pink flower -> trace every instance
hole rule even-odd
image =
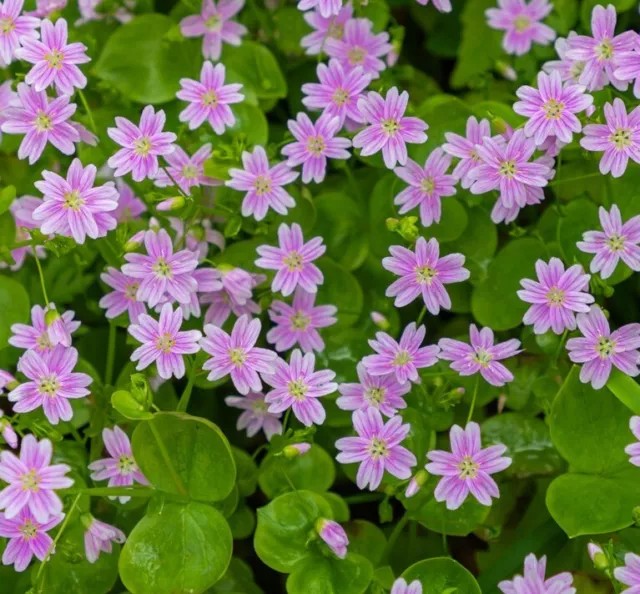
[[[41,354],[32,350],[26,351],[19,361],[19,370],[31,381],[23,382],[9,394],[9,401],[16,403],[13,408],[15,412],[22,413],[29,412],[41,407],[46,417],[53,425],[57,425],[60,420],[69,421],[73,418],[73,411],[69,399],[82,398],[89,395],[90,391],[86,389],[92,382],[92,378],[88,374],[72,372],[78,361],[78,351],[74,348],[68,348],[58,345],[51,353]]]
[[[195,254],[188,250],[182,250],[174,254],[170,237],[164,229],[160,229],[157,233],[153,231],[146,231],[144,238],[147,255],[131,253],[125,254],[125,259],[129,262],[122,267],[122,271],[126,276],[141,280],[136,297],[140,301],[146,301],[151,308],[158,304],[166,293],[180,303],[189,303],[191,296],[197,289],[197,283],[191,274],[198,264]]]
[[[38,522],[28,508],[23,508],[17,516],[10,519],[5,516],[0,515],[0,536],[9,540],[2,556],[2,565],[14,565],[15,572],[23,572],[28,566],[34,556],[43,562],[52,551],[53,539],[46,533],[60,523],[64,519],[64,514],[53,515],[46,521]]]
[[[625,589],[626,594],[637,594],[638,590],[640,590],[640,556],[633,553],[626,553],[624,558],[625,566],[614,568],[614,575],[617,580],[623,584],[631,587]]]
[[[268,410],[269,406],[265,401],[265,395],[261,392],[250,392],[245,396],[230,396],[225,398],[225,402],[228,406],[244,410],[238,418],[236,426],[238,431],[246,430],[248,438],[254,437],[262,429],[269,442],[274,435],[282,433],[281,413],[273,413]]]
[[[469,271],[463,267],[466,258],[461,254],[451,254],[440,258],[438,241],[434,238],[428,241],[420,235],[416,243],[415,252],[401,246],[390,246],[391,257],[384,257],[382,261],[383,268],[401,277],[389,286],[384,294],[388,297],[395,297],[395,307],[403,307],[412,302],[421,295],[429,312],[434,315],[438,315],[441,307],[445,309],[450,309],[452,304],[444,285],[466,281],[470,276]]]
[[[208,254],[210,245],[214,245],[218,247],[221,252],[225,247],[225,237],[218,231],[213,229],[211,220],[207,218],[201,220],[189,221],[185,244],[188,249],[196,254],[199,262],[204,261]],[[185,224],[183,220],[175,217],[169,217],[170,226],[176,231],[175,241],[177,245],[181,242],[185,231]]]
[[[359,410],[353,414],[353,426],[359,437],[347,437],[336,440],[335,446],[340,451],[336,458],[340,464],[349,464],[359,462],[360,466],[357,473],[356,483],[359,489],[363,489],[368,486],[371,491],[377,489],[382,480],[385,470],[398,479],[405,480],[411,478],[411,468],[418,463],[414,454],[400,444],[407,436],[411,428],[410,424],[402,424],[401,416],[395,416],[385,423],[379,411],[374,408],[370,408],[365,411]]]
[[[584,136],[580,141],[581,146],[586,149],[592,151],[604,152],[599,167],[601,173],[606,174],[610,172],[614,178],[622,176],[626,170],[629,158],[640,164],[640,108],[636,107],[628,116],[625,105],[621,99],[615,98],[613,104],[607,103],[603,107],[607,124],[589,124],[584,127]]]
[[[523,317],[523,324],[528,325],[534,325],[534,334],[543,334],[551,328],[555,334],[561,334],[565,329],[573,331],[576,327],[575,312],[585,313],[589,311],[589,304],[594,303],[594,297],[588,293],[590,275],[584,274],[583,267],[577,264],[570,267],[566,270],[561,260],[557,258],[551,258],[548,264],[541,260],[536,261],[536,271],[539,281],[524,279],[519,282],[524,289],[517,292],[518,296],[521,300],[532,304]]]
[[[422,325],[417,328],[415,322],[411,322],[404,330],[399,343],[387,334],[383,332],[376,333],[376,340],[369,340],[369,345],[377,354],[363,357],[362,363],[369,374],[375,376],[384,376],[395,373],[398,383],[403,385],[410,381],[417,384],[421,383],[417,369],[433,366],[438,360],[439,347],[435,345],[420,347],[426,334],[426,328]]]
[[[32,434],[28,434],[22,441],[19,458],[9,451],[0,451],[0,479],[8,484],[0,493],[0,509],[5,509],[4,520],[10,520],[18,515],[21,510],[30,511],[37,522],[44,523],[63,512],[62,502],[54,490],[70,488],[75,481],[64,476],[72,469],[65,464],[51,465],[52,445],[48,438],[38,442]]]
[[[623,51],[618,54],[616,58],[616,67],[614,71],[615,78],[622,82],[628,82],[635,80],[633,91],[635,97],[640,99],[640,38],[636,35],[634,42],[633,49],[629,51]]]
[[[385,32],[377,34],[372,33],[373,22],[366,18],[347,19],[344,25],[344,32],[341,37],[329,36],[325,39],[324,51],[328,56],[338,59],[347,73],[355,67],[361,67],[365,75],[369,75],[374,79],[379,77],[379,73],[386,68],[385,62],[380,59],[392,50],[392,46],[389,42],[389,34]]]
[[[206,378],[211,381],[217,380],[229,375],[236,389],[243,395],[247,395],[249,391],[258,392],[262,391],[262,383],[258,374],[272,374],[275,370],[274,363],[278,356],[275,352],[255,346],[260,334],[261,324],[259,319],[252,319],[247,315],[243,315],[236,321],[230,335],[220,328],[210,324],[203,327],[206,337],[199,341],[202,349],[211,356],[201,367],[210,372]]]
[[[346,557],[349,540],[345,531],[337,522],[323,518],[316,520],[315,526],[316,532],[338,558],[343,559]]]
[[[298,286],[310,293],[317,293],[317,286],[324,282],[323,273],[312,262],[324,254],[326,250],[322,237],[316,237],[305,243],[300,225],[294,222],[290,228],[287,224],[283,223],[278,227],[279,248],[266,245],[260,246],[256,250],[261,257],[256,260],[255,264],[260,268],[277,271],[271,286],[273,293],[281,291],[283,296],[291,295]]]
[[[59,94],[73,95],[75,88],[84,89],[88,81],[76,64],[88,63],[90,59],[86,54],[87,47],[81,43],[67,43],[68,38],[67,23],[64,18],[59,18],[54,25],[50,20],[44,20],[41,25],[41,40],[25,37],[21,39],[22,48],[15,51],[15,56],[34,65],[25,78],[26,84],[33,85],[36,91],[42,91],[54,85]]]
[[[570,143],[573,139],[573,132],[579,132],[583,129],[580,121],[575,115],[592,105],[594,98],[590,95],[584,95],[585,87],[581,85],[570,83],[563,84],[559,72],[554,72],[550,75],[540,71],[537,78],[538,88],[527,86],[520,87],[516,93],[521,100],[514,104],[513,108],[516,113],[529,118],[524,128],[525,135],[534,138],[536,145],[540,146],[550,136],[556,136],[561,142]]]
[[[36,0],[36,10],[29,13],[29,15],[42,18],[50,16],[53,12],[61,12],[67,5],[67,0]]]
[[[332,381],[336,374],[330,370],[314,371],[316,359],[313,353],[308,353],[303,356],[300,350],[296,349],[292,352],[289,364],[278,358],[275,362],[275,373],[263,375],[264,382],[273,388],[265,397],[265,402],[270,405],[268,410],[272,413],[280,413],[291,408],[296,418],[308,428],[313,424],[321,425],[327,416],[322,404],[318,401],[320,397],[331,394],[337,390],[338,385]]]
[[[498,584],[499,589],[505,594],[517,594],[528,592],[535,594],[551,593],[556,594],[575,594],[577,590],[572,586],[573,580],[571,573],[565,572],[559,574],[548,579],[545,579],[546,566],[546,556],[541,557],[538,561],[533,553],[525,557],[524,568],[524,576],[516,575],[513,580],[503,581]]]
[[[476,150],[482,161],[480,165],[472,169],[468,174],[473,183],[470,188],[472,194],[481,194],[494,190],[500,190],[500,199],[506,208],[511,208],[515,203],[522,208],[527,203],[527,187],[544,187],[548,184],[549,167],[539,162],[529,163],[536,148],[535,141],[526,138],[523,130],[517,130],[506,145],[488,137],[484,141],[482,145],[476,145]]]
[[[204,294],[201,299],[201,304],[211,304],[205,315],[205,324],[211,323],[219,327],[225,323],[231,313],[239,317],[245,314],[259,314],[261,310],[260,306],[252,300],[252,290],[266,279],[265,275],[251,274],[240,268],[225,269],[220,266],[221,281],[223,286],[222,290]]]
[[[106,236],[109,231],[116,228],[118,222],[110,213],[117,208],[119,195],[112,181],[100,186],[94,187],[97,170],[93,164],[83,167],[79,158],[72,161],[67,173],[66,179],[51,171],[42,171],[43,181],[35,181],[35,186],[44,195],[44,202],[33,213],[33,218],[40,222],[40,231],[45,234],[57,234],[73,238],[78,244],[83,244],[87,236],[93,239]]]
[[[615,36],[616,16],[616,8],[610,4],[606,9],[600,5],[593,7],[591,25],[593,37],[577,35],[570,39],[569,48],[566,54],[569,59],[584,61],[585,65],[579,80],[580,84],[584,85],[590,90],[601,88],[602,81],[606,84],[607,79],[617,90],[626,91],[628,83],[617,78],[614,73],[618,66],[618,57],[624,52],[631,51],[635,46],[637,35],[636,31],[630,30]]]
[[[0,433],[5,441],[12,449],[16,449],[18,444],[18,438],[16,433],[8,419],[4,418],[4,413],[0,408]],[[7,373],[7,375],[11,378],[12,382],[16,380]],[[0,371],[0,376],[5,373]]]
[[[479,372],[486,381],[495,386],[502,386],[514,379],[512,373],[499,361],[521,353],[519,340],[512,339],[494,346],[494,335],[492,329],[484,327],[480,332],[475,325],[470,324],[470,337],[471,345],[460,341],[446,338],[441,339],[438,344],[441,350],[438,358],[452,361],[451,368],[465,377]]]
[[[154,181],[155,185],[159,187],[174,187],[174,179],[182,191],[189,195],[192,187],[209,186],[221,185],[222,182],[213,178],[209,177],[204,174],[204,164],[212,155],[211,144],[205,144],[190,157],[182,148],[176,146],[174,152],[164,157],[168,164],[167,171],[163,168],[159,170],[158,174]],[[169,176],[173,177],[173,181]]]
[[[144,202],[139,198],[135,194],[129,185],[127,185],[121,178],[116,180],[116,187],[119,193],[118,207],[111,214],[115,217],[118,222],[125,222],[134,220],[139,218],[142,213],[146,212],[147,208]]]
[[[451,453],[439,450],[433,450],[427,453],[427,457],[430,461],[425,468],[430,474],[444,477],[438,483],[434,492],[434,499],[439,502],[445,501],[447,509],[454,510],[461,506],[470,493],[483,505],[491,506],[492,498],[499,498],[499,488],[490,476],[507,468],[512,462],[511,458],[503,456],[507,448],[503,445],[494,445],[482,450],[480,428],[476,422],[469,422],[464,429],[456,424],[450,430]]]
[[[117,153],[109,158],[108,165],[115,170],[114,177],[121,177],[132,171],[133,181],[141,181],[147,178],[152,179],[156,177],[159,169],[158,156],[171,154],[175,149],[174,141],[178,138],[173,132],[162,132],[166,121],[165,111],[160,110],[156,113],[150,104],[143,109],[139,127],[123,117],[115,117],[116,128],[108,128],[107,133],[112,140],[122,147]]]
[[[423,592],[422,584],[418,580],[414,580],[409,585],[404,578],[398,578],[394,583],[390,594],[422,594]]]
[[[232,179],[225,181],[225,185],[239,191],[247,192],[243,200],[241,210],[242,215],[246,217],[253,216],[257,222],[263,220],[270,208],[282,215],[287,215],[289,208],[295,207],[295,201],[283,187],[293,182],[299,176],[298,172],[292,171],[289,165],[283,162],[271,167],[264,148],[256,145],[252,153],[243,150],[242,157],[243,169],[231,168],[228,172]]]
[[[433,4],[436,9],[437,10],[442,13],[447,13],[451,12],[452,8],[450,0],[433,0]],[[417,0],[418,3],[425,6],[429,3],[429,0]],[[414,594],[411,590],[408,594]],[[421,594],[421,591],[416,593],[417,594]],[[396,594],[394,591],[392,594]]]
[[[105,316],[109,319],[114,319],[126,311],[128,314],[130,322],[137,323],[139,315],[146,313],[146,308],[143,302],[139,301],[136,296],[139,288],[139,280],[129,277],[113,267],[109,267],[106,273],[101,273],[100,277],[103,282],[114,290],[101,298],[99,302],[99,306],[106,309]]]
[[[317,9],[304,14],[304,18],[307,23],[314,31],[302,38],[300,43],[302,47],[306,49],[306,54],[311,55],[316,55],[323,51],[326,40],[330,38],[340,40],[344,37],[344,33],[346,24],[353,16],[353,8],[350,2],[341,8],[337,15],[324,18]]]
[[[590,383],[595,390],[600,389],[606,384],[611,371],[612,365],[629,376],[634,377],[640,374],[638,366],[640,354],[640,324],[634,323],[623,326],[611,333],[609,323],[599,306],[594,306],[586,313],[577,314],[577,325],[584,337],[568,339],[566,347],[569,352],[569,357],[572,362],[583,364],[580,373],[580,380],[584,383]]]
[[[4,112],[5,119],[1,127],[3,132],[10,134],[25,134],[18,150],[18,159],[29,159],[29,164],[33,165],[40,157],[48,141],[64,154],[69,155],[73,154],[75,150],[74,142],[79,142],[80,136],[77,130],[67,120],[75,113],[77,105],[69,104],[70,96],[59,96],[50,103],[45,91],[38,92],[24,83],[19,83],[17,89],[20,106],[7,108]],[[0,48],[2,47],[0,37]]]
[[[200,81],[184,78],[180,80],[181,90],[176,93],[177,98],[191,104],[179,114],[179,121],[188,123],[189,129],[193,130],[200,127],[206,119],[217,135],[225,133],[225,127],[235,126],[236,120],[229,105],[242,102],[245,98],[243,94],[239,92],[243,85],[239,84],[233,84],[225,85],[225,67],[221,62],[215,66],[207,60],[202,67],[200,75]]]
[[[10,205],[9,209],[13,216],[16,228],[16,232],[15,237],[16,243],[31,240],[31,234],[25,229],[34,229],[38,228],[40,223],[33,218],[33,213],[42,203],[42,199],[31,196],[23,196],[14,200]],[[30,246],[24,246],[11,250],[11,256],[15,262],[10,267],[4,262],[0,262],[0,269],[7,268],[13,271],[19,270],[24,264],[27,254],[34,254],[34,248]],[[38,258],[42,259],[46,257],[46,252],[44,246],[36,246],[35,253]]]
[[[585,61],[575,60],[568,57],[567,53],[571,47],[572,40],[578,35],[572,30],[566,38],[557,38],[554,44],[555,49],[560,59],[547,62],[543,65],[543,70],[549,74],[555,71],[559,73],[562,81],[567,81],[578,84],[585,65]],[[594,80],[590,86],[590,91],[594,91],[602,89],[608,82],[603,71],[601,75]]]
[[[362,149],[361,156],[370,156],[382,150],[384,162],[389,169],[393,169],[397,163],[404,166],[408,159],[406,143],[414,143],[421,144],[427,141],[425,131],[428,127],[426,123],[418,118],[404,116],[410,95],[405,91],[399,94],[397,88],[393,87],[387,92],[385,100],[379,93],[371,91],[358,101],[358,107],[369,126],[357,134],[353,140],[353,147]]]
[[[488,25],[494,29],[506,31],[502,44],[504,49],[508,54],[523,55],[529,52],[533,42],[543,45],[547,45],[555,39],[556,33],[548,26],[540,22],[552,11],[553,5],[544,0],[533,0],[528,3],[524,0],[498,0],[499,8],[492,8],[485,11]]]
[[[50,336],[45,318],[46,309],[36,305],[31,308],[31,326],[24,324],[12,324],[11,329],[12,335],[9,339],[9,344],[18,348],[30,350],[34,350],[41,353],[51,351],[58,342],[54,342],[54,338]],[[79,321],[73,321],[75,313],[72,311],[65,311],[61,317],[62,321],[65,326],[65,334],[69,335],[77,330],[81,324]]]
[[[469,172],[481,163],[481,159],[476,150],[476,145],[482,144],[485,137],[490,137],[490,125],[488,120],[482,119],[479,123],[475,116],[470,116],[467,121],[466,128],[466,137],[450,132],[445,133],[446,143],[442,145],[442,150],[451,156],[459,158],[460,160],[452,173],[453,177],[461,181],[461,185],[464,189],[468,189],[472,185],[473,180],[469,178]]]
[[[172,375],[179,379],[185,375],[185,368],[183,355],[197,353],[200,349],[198,342],[202,336],[201,332],[196,330],[180,331],[183,319],[183,314],[179,308],[174,312],[170,303],[165,303],[162,308],[159,321],[146,314],[139,314],[138,323],[129,325],[128,331],[134,338],[143,344],[134,351],[131,357],[132,362],[138,361],[137,370],[143,370],[155,361],[158,373],[163,379],[169,379]]]
[[[283,448],[283,454],[285,458],[290,460],[297,458],[306,454],[311,448],[311,444],[304,442],[300,443],[296,443],[288,445]]]
[[[588,231],[583,234],[583,240],[576,244],[582,252],[596,254],[591,262],[590,269],[592,273],[600,272],[602,279],[609,278],[615,270],[620,259],[633,271],[640,271],[640,215],[635,216],[623,224],[619,208],[614,204],[608,213],[603,206],[599,210],[599,216],[603,231]]]
[[[213,0],[203,0],[200,14],[186,17],[180,21],[180,29],[183,36],[188,37],[203,37],[202,51],[204,58],[216,61],[220,58],[223,42],[233,46],[240,46],[242,37],[247,33],[247,28],[231,19],[244,7],[244,0],[221,0],[217,3]]]
[[[105,428],[101,434],[107,451],[110,457],[94,461],[87,467],[92,471],[91,480],[100,481],[108,479],[108,487],[126,487],[133,486],[135,482],[145,486],[149,484],[147,480],[139,469],[134,459],[129,438],[125,432],[116,425],[113,429]],[[118,499],[120,503],[125,504],[130,500],[130,496],[109,497],[113,500]]]
[[[120,544],[124,543],[126,539],[125,535],[122,531],[115,527],[95,519],[90,513],[86,520],[83,519],[86,529],[84,536],[84,541],[86,558],[89,563],[95,563],[99,557],[101,552],[112,553],[112,541]]]
[[[441,197],[450,196],[456,194],[455,185],[458,179],[453,175],[447,175],[447,171],[451,163],[451,157],[445,154],[441,148],[436,148],[430,154],[422,168],[414,160],[408,159],[405,167],[396,167],[393,172],[410,186],[395,196],[394,204],[400,205],[399,214],[405,214],[414,208],[419,207],[421,222],[424,227],[428,227],[434,223],[439,223],[441,216]]]
[[[78,7],[81,17],[75,23],[76,26],[88,23],[89,22],[102,20],[108,18],[113,18],[121,23],[128,23],[133,17],[132,13],[127,10],[124,6],[118,6],[118,4],[106,6],[102,0],[78,0]],[[134,0],[125,0],[124,4],[130,7],[136,4]],[[97,11],[98,6],[100,6],[100,12]]]
[[[634,436],[638,441],[625,447],[625,451],[630,457],[630,463],[636,466],[640,467],[640,416],[632,416],[630,420],[630,428]]]
[[[326,173],[327,159],[347,159],[351,156],[347,150],[351,145],[350,139],[334,136],[339,132],[341,125],[339,118],[323,114],[318,118],[315,125],[305,113],[299,112],[295,120],[288,120],[288,128],[297,141],[285,145],[281,152],[288,157],[287,164],[290,168],[302,164],[302,183],[307,184],[313,181],[320,183],[324,180]]]
[[[338,389],[341,395],[335,402],[340,409],[352,411],[373,408],[377,409],[384,415],[390,418],[396,415],[399,409],[405,409],[407,405],[403,397],[411,391],[411,383],[399,384],[394,374],[375,376],[368,373],[363,363],[359,362],[357,366],[357,371],[359,383],[344,383],[339,385]]]
[[[329,18],[339,14],[342,7],[342,0],[299,0],[297,7],[300,11],[307,11],[311,9],[316,9],[322,17]]]
[[[339,117],[340,126],[343,126],[346,118],[354,122],[362,122],[363,118],[357,106],[359,99],[371,80],[371,75],[365,74],[362,68],[358,66],[346,73],[338,60],[331,59],[328,66],[322,63],[318,64],[317,69],[318,83],[308,83],[302,85],[302,92],[307,96],[302,99],[302,103],[309,109],[316,110],[321,110],[330,117]]]
[[[277,325],[267,333],[266,338],[268,342],[275,345],[275,349],[280,352],[288,350],[294,346],[299,345],[303,352],[323,352],[325,345],[317,329],[327,327],[336,323],[337,308],[333,305],[315,306],[316,294],[310,293],[299,287],[296,291],[291,305],[278,300],[272,302],[269,312],[270,319]]]
[[[13,80],[9,79],[0,84],[0,125],[6,121],[5,112],[6,109],[12,107],[20,107],[20,102],[17,93],[12,90]],[[2,136],[0,132],[0,138]]]
[[[11,64],[22,41],[29,38],[37,39],[39,35],[36,29],[40,26],[40,19],[30,16],[21,15],[24,4],[24,0],[5,0],[0,6],[0,23],[2,23],[0,30],[0,57],[6,66]]]

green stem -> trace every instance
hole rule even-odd
[[[416,326],[419,326],[421,323],[425,315],[427,310],[426,306],[423,306],[423,307],[418,317],[416,322]]]
[[[476,380],[474,385],[474,389],[473,393],[472,400],[467,419],[467,424],[471,421],[473,414],[475,406],[480,379],[480,375],[476,375]]]
[[[558,185],[578,181],[585,179],[602,176],[600,172],[596,172],[588,174],[571,178],[559,179],[552,182],[548,184],[548,187],[552,187]]]
[[[179,412],[186,412],[189,404],[191,395],[193,388],[196,374],[195,370],[196,366],[195,363],[195,359],[190,358],[190,365],[188,382],[182,394],[176,410]]]
[[[79,496],[84,495],[99,497],[136,497],[149,498],[153,496],[155,492],[154,489],[146,487],[124,487],[120,488],[116,487],[93,487],[89,488],[80,488],[76,490],[70,489],[66,492],[75,493]]]
[[[116,325],[112,321],[109,325],[109,330],[108,345],[106,366],[105,377],[105,385],[111,385],[113,375],[115,356],[116,329]]]
[[[45,306],[48,306],[49,302],[48,296],[46,290],[43,272],[39,259],[35,253],[36,246],[35,242],[32,243],[34,250],[34,258],[36,265],[38,269],[41,286],[45,302]]]
[[[382,557],[382,561],[387,561],[390,554],[397,540],[410,519],[407,513],[405,513],[395,526],[389,538]]]
[[[568,334],[568,329],[565,329],[564,333],[563,333],[559,344],[554,355],[553,361],[552,363],[552,367],[555,368],[557,367],[557,362],[565,342],[566,338]]]
[[[93,118],[92,113],[85,96],[82,90],[78,88],[78,93],[86,113],[87,114],[92,131],[98,137],[98,132]]]
[[[290,408],[288,409],[287,409],[283,423],[282,435],[285,435],[288,425],[289,420],[291,413],[291,408]]]
[[[635,380],[619,370],[614,368],[606,385],[613,394],[627,407],[636,414],[640,414],[640,386]]]
[[[148,424],[155,438],[163,458],[180,494],[187,496],[187,491],[184,486],[172,463],[167,450],[160,434],[153,421],[148,423]]]
[[[182,189],[171,174],[169,173],[168,169],[164,166],[160,167],[166,174],[173,183],[180,195],[186,199],[189,200],[190,198]],[[186,234],[186,228],[185,230],[185,236]]]

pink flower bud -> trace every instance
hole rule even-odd
[[[53,346],[60,344],[66,347],[71,347],[71,335],[63,318],[56,310],[55,304],[51,303],[48,306],[48,310],[45,315],[45,323],[47,326],[47,332],[51,343]]]
[[[16,388],[19,384],[15,377],[9,373],[3,370],[0,370],[0,395],[5,388],[10,391]],[[0,410],[0,417],[2,416]]]
[[[164,212],[177,210],[181,208],[185,205],[184,197],[180,196],[175,196],[165,200],[161,202],[156,205],[156,209],[159,211]]]
[[[428,473],[424,470],[420,470],[411,480],[405,492],[405,497],[410,498],[416,495],[428,479]]]
[[[388,320],[383,314],[373,311],[370,315],[373,322],[377,327],[385,331],[389,329],[390,325]]]
[[[5,441],[12,449],[16,449],[18,444],[18,437],[10,423],[6,418],[3,418],[4,414],[2,410],[0,410],[0,433]]]
[[[311,447],[310,443],[306,443],[301,443],[287,445],[283,450],[284,457],[288,459],[293,459],[303,455],[307,453]]]
[[[321,538],[340,559],[344,559],[347,554],[347,548],[349,541],[345,531],[339,524],[331,520],[322,518],[317,521],[315,526],[317,532]]]
[[[130,252],[134,251],[141,245],[144,240],[145,235],[146,231],[142,230],[132,236],[127,242],[124,247],[126,252]]]
[[[587,547],[588,549],[588,553],[596,568],[603,570],[608,568],[609,564],[608,560],[603,550],[600,546],[595,543],[588,543]]]

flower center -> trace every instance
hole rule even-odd
[[[294,380],[287,382],[287,389],[290,395],[295,399],[299,401],[303,401],[305,399],[308,388],[304,381],[299,379],[300,380]]]
[[[617,128],[615,132],[610,135],[609,139],[614,145],[617,150],[622,150],[632,145],[631,134],[631,130],[627,128]]]
[[[218,98],[216,92],[213,90],[209,90],[203,94],[201,98],[202,104],[206,107],[215,107],[218,103]]]
[[[38,132],[42,132],[49,131],[53,129],[53,124],[51,118],[43,111],[39,111],[34,121],[34,126]]]
[[[500,176],[507,177],[509,180],[515,176],[517,170],[516,168],[516,164],[514,160],[509,160],[501,162],[498,172]]]
[[[565,291],[561,290],[556,287],[552,287],[548,292],[546,296],[548,300],[548,305],[559,307],[563,305],[565,298]]]
[[[563,111],[565,107],[564,103],[559,102],[552,98],[543,104],[543,110],[547,119],[557,120],[561,118]]]
[[[165,333],[158,337],[156,341],[156,348],[166,354],[170,353],[175,344],[174,338],[168,333]]]
[[[303,257],[299,253],[295,251],[291,251],[288,255],[284,257],[283,262],[290,272],[299,271],[303,270]]]
[[[410,363],[413,359],[410,353],[405,350],[400,350],[396,355],[392,363],[393,366],[400,367]]]
[[[399,121],[393,118],[390,118],[382,120],[381,125],[382,131],[388,136],[393,136],[399,131],[400,127]]]
[[[135,141],[134,146],[135,153],[140,156],[147,157],[152,147],[151,141],[150,141],[149,137],[146,136],[139,138]]]
[[[40,335],[36,339],[37,351],[47,351],[53,348],[53,346],[49,338],[47,330]]]
[[[514,27],[517,32],[523,32],[529,28],[530,24],[530,19],[526,16],[519,16],[514,19],[513,23]]]
[[[478,154],[475,149],[471,149],[470,151],[469,149],[469,157],[472,161],[476,162],[480,162],[481,160],[480,156]]]
[[[606,240],[606,244],[612,252],[616,252],[623,251],[625,247],[625,237],[617,234],[613,234]]]
[[[127,284],[125,288],[124,293],[125,298],[131,301],[137,301],[136,297],[139,286],[139,282],[132,282],[134,283]]]
[[[601,359],[605,359],[616,353],[616,343],[609,338],[604,336],[599,338],[596,346],[596,350],[598,354]]]
[[[246,360],[247,356],[243,348],[235,348],[233,349],[228,349],[227,353],[233,365],[238,368],[242,367]]]
[[[153,265],[152,270],[158,278],[169,278],[173,277],[170,265],[163,257],[159,257]]]
[[[340,106],[344,105],[348,101],[349,97],[349,92],[343,88],[339,86],[335,91],[332,97],[332,101],[336,104]]]
[[[7,34],[11,32],[15,29],[15,24],[14,20],[10,17],[0,18],[0,30],[3,34]]]
[[[613,48],[609,39],[605,38],[595,49],[596,57],[601,61],[608,61],[612,59],[613,55]]]
[[[470,478],[472,479],[476,477],[479,469],[479,465],[472,460],[470,456],[464,456],[457,466],[460,472],[459,478],[464,479]]]
[[[85,202],[78,190],[73,190],[73,191],[65,193],[63,199],[63,207],[78,212]]]
[[[375,460],[381,457],[387,457],[389,454],[389,450],[386,441],[376,437],[371,439],[368,449],[370,456]]]
[[[335,24],[331,24],[327,32],[327,37],[337,39],[339,40],[343,38],[344,34],[344,26],[341,24],[337,24],[333,23]]]
[[[307,150],[311,153],[317,155],[322,155],[326,148],[326,144],[324,138],[321,136],[313,136],[308,138],[307,143]]]
[[[365,58],[367,54],[366,50],[363,48],[358,46],[354,46],[348,50],[347,54],[348,60],[350,65],[358,65],[363,63]]]
[[[270,193],[272,188],[271,183],[271,179],[266,176],[259,175],[255,181],[255,191],[258,196],[262,196],[267,193]]]
[[[56,374],[53,374],[49,376],[44,376],[39,379],[38,385],[38,389],[39,393],[49,397],[50,398],[54,398],[57,394],[61,387],[61,385],[57,378]]]
[[[58,50],[55,49],[45,55],[45,59],[48,63],[48,66],[53,69],[58,69],[58,70],[62,69],[63,65],[64,55]]]
[[[385,399],[386,389],[381,387],[372,387],[365,391],[364,396],[365,400],[369,405],[377,408]]]
[[[205,26],[209,31],[216,32],[221,29],[222,21],[222,17],[218,14],[214,14],[208,18],[205,22]]]
[[[291,328],[293,330],[298,330],[305,331],[308,327],[311,321],[310,317],[305,315],[304,311],[298,311],[290,318]]]
[[[118,457],[117,464],[117,468],[120,474],[124,476],[128,475],[135,471],[137,467],[135,461],[133,457],[122,454]]]
[[[436,269],[426,265],[422,266],[415,267],[416,281],[417,283],[423,285],[430,285],[438,273]]]
[[[581,61],[576,61],[571,64],[570,69],[570,73],[574,82],[578,82],[584,70],[586,62]]]
[[[186,164],[182,169],[182,176],[186,179],[196,179],[199,174],[198,167],[193,164]]]
[[[20,480],[23,491],[30,491],[36,493],[39,491],[40,477],[39,477],[36,469],[33,469],[28,472],[22,475]]]
[[[252,408],[254,413],[261,414],[267,413],[268,409],[268,405],[265,403],[264,399],[260,399],[253,402]]]
[[[432,194],[435,188],[435,181],[433,177],[429,176],[421,181],[421,187],[422,191],[428,194]]]
[[[37,536],[38,529],[38,525],[34,523],[30,520],[26,520],[24,524],[20,526],[19,530],[23,537],[27,541],[33,539]]]
[[[473,362],[478,364],[485,368],[489,367],[489,364],[493,358],[493,355],[484,349],[482,348],[478,348],[472,358]]]

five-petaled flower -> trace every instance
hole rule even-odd
[[[524,575],[517,575],[511,580],[502,581],[498,584],[498,588],[505,594],[520,594],[526,592],[537,593],[570,594],[576,594],[576,588],[572,587],[573,581],[573,576],[568,572],[561,573],[547,579],[545,576],[546,570],[546,555],[537,560],[535,556],[532,552],[525,558],[524,565]]]
[[[84,536],[85,553],[88,563],[95,563],[98,559],[101,552],[112,553],[112,542],[120,544],[125,543],[126,537],[122,531],[115,527],[95,519],[91,514],[85,514],[81,519],[86,528]]]
[[[106,309],[105,316],[109,319],[114,319],[126,311],[132,323],[137,323],[140,314],[146,313],[146,308],[143,302],[138,300],[137,295],[140,280],[127,276],[113,267],[109,267],[106,273],[101,273],[100,277],[103,282],[114,290],[101,298],[99,302],[99,306]]]
[[[58,342],[54,339],[58,336],[51,336],[45,318],[48,309],[35,304],[31,310],[31,319],[32,325],[22,324],[18,323],[11,326],[12,335],[9,339],[9,344],[15,347],[27,350],[31,349],[40,352],[51,351]],[[60,317],[65,327],[65,334],[69,335],[74,332],[80,327],[81,323],[73,319],[76,314],[72,311],[65,311]]]
[[[25,0],[6,0],[0,4],[0,58],[5,66],[10,64],[16,56],[16,52],[24,39],[37,39],[39,35],[37,29],[40,24],[40,19],[33,16],[21,15]]]
[[[246,429],[247,437],[252,438],[262,429],[268,442],[274,435],[282,433],[281,413],[268,412],[269,405],[265,401],[265,395],[261,392],[250,392],[244,396],[229,396],[225,398],[225,402],[228,406],[239,409],[243,411],[238,418],[236,426],[238,431]]]
[[[633,553],[626,553],[624,559],[624,565],[620,567],[616,567],[614,570],[615,579],[625,585],[630,587],[624,590],[627,594],[635,594],[640,588],[640,556]]]
[[[160,169],[157,176],[154,181],[155,185],[159,187],[173,187],[175,181],[181,190],[189,196],[191,193],[191,188],[203,186],[214,186],[221,185],[222,182],[204,174],[204,163],[212,156],[212,149],[210,144],[205,144],[194,153],[191,157],[181,148],[176,146],[174,153],[164,156],[168,167]]]

